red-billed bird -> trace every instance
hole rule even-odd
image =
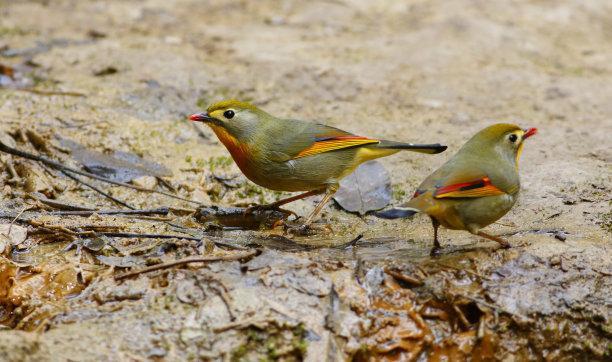
[[[455,155],[423,181],[407,204],[402,207],[380,212],[378,216],[386,218],[408,217],[419,211],[429,215],[432,221],[434,232],[434,246],[430,254],[435,255],[439,253],[441,248],[438,238],[438,229],[440,225],[450,229],[465,230],[471,233],[497,242],[506,248],[511,245],[502,238],[485,233],[481,229],[501,218],[511,209],[517,200],[520,188],[518,165],[525,140],[538,132],[535,128],[524,129],[512,124],[496,124],[482,130],[472,137]]]
[[[306,191],[301,194],[281,200],[269,205],[258,206],[262,208],[276,208],[287,203],[313,195],[324,194],[324,198],[309,215],[304,224],[308,225],[338,189],[340,179],[350,174],[360,164],[369,160],[390,155],[403,150],[432,154],[439,153],[447,148],[439,144],[421,144],[403,143],[376,139],[355,135],[345,131],[325,125],[297,120],[277,118],[248,103],[232,100],[227,100],[211,105],[206,113],[194,114],[189,118],[193,121],[203,122],[210,126],[220,140],[226,147],[240,169],[249,180],[265,188],[280,191]]]

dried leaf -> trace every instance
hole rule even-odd
[[[22,243],[26,240],[27,236],[27,229],[23,227],[17,225],[5,224],[0,224],[0,254],[4,253],[5,251],[10,252],[11,248],[18,245]]]
[[[104,154],[84,147],[83,145],[67,139],[61,139],[61,145],[70,149],[75,159],[82,164],[87,171],[120,182],[129,182],[134,179],[143,176],[154,176],[158,177],[171,176],[171,171],[162,165],[151,161],[145,160],[134,154],[120,151],[116,151],[111,155]]]
[[[351,212],[356,212],[362,215],[370,211],[382,209],[390,203],[392,194],[390,178],[385,168],[378,161],[371,161],[363,164],[359,167],[350,175],[342,180],[338,191],[333,198],[344,210]]]

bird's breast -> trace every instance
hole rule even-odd
[[[250,160],[253,155],[247,144],[241,142],[222,127],[212,124],[210,126],[218,138],[220,140],[230,153],[233,159],[244,174],[249,178],[250,168]]]

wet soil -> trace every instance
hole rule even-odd
[[[612,5],[606,1],[526,1],[520,2],[436,1],[396,2],[348,0],[303,2],[295,1],[14,1],[0,0],[0,143],[137,186],[140,190],[109,184],[6,153],[0,153],[0,224],[27,228],[27,239],[16,240],[12,231],[0,237],[0,361],[49,360],[350,360],[498,360],[601,361],[611,359],[612,252],[611,171],[612,102]],[[439,155],[399,154],[380,160],[391,176],[394,205],[407,201],[420,181],[455,152],[474,132],[494,122],[507,121],[540,129],[525,147],[521,164],[522,192],[516,207],[487,231],[507,238],[513,247],[507,250],[463,232],[442,230],[442,257],[429,258],[432,234],[427,217],[391,221],[348,213],[333,205],[325,207],[316,236],[295,236],[276,226],[285,215],[270,212],[240,220],[240,208],[286,196],[251,185],[241,174],[210,130],[185,120],[212,102],[231,97],[253,102],[273,114],[319,121],[364,135],[404,141],[446,143],[449,151]],[[52,214],[58,210],[108,210],[129,207],[142,210],[167,207],[167,214],[127,215],[96,213],[89,215]],[[317,198],[290,203],[288,210],[307,216]],[[209,260],[152,270],[175,260],[195,257]],[[74,177],[108,193],[105,197]],[[124,273],[137,270],[151,270],[131,277]],[[145,191],[152,188],[180,198]]]

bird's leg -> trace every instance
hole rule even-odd
[[[279,207],[285,204],[295,201],[308,197],[317,195],[322,193],[326,190],[324,189],[317,189],[319,190],[314,190],[310,191],[294,196],[279,200],[273,203],[269,204],[270,207],[275,208]]]
[[[312,228],[311,224],[314,219],[321,211],[326,204],[336,192],[338,188],[338,185],[331,185],[324,190],[325,194],[322,200],[318,203],[314,209],[309,215],[303,224],[297,227],[293,227],[289,228],[294,230],[297,234],[306,235],[310,234]]]
[[[325,205],[331,198],[334,195],[338,188],[338,186],[330,186],[325,190],[325,194],[323,198],[317,205],[307,218],[303,225],[307,227],[311,224],[315,216],[317,216]]]
[[[441,252],[441,246],[438,239],[438,231],[440,224],[435,218],[431,217],[429,218],[431,218],[434,234],[434,245],[430,252],[430,256],[435,257],[435,256],[439,256]]]
[[[297,195],[283,199],[277,201],[270,204],[264,205],[257,205],[248,207],[245,211],[246,215],[250,214],[258,210],[278,210],[282,212],[286,212],[293,215],[297,216],[294,212],[287,210],[281,209],[280,206],[298,200],[323,193],[326,189],[319,189],[310,191]]]
[[[506,249],[511,247],[511,244],[507,241],[501,238],[496,236],[490,235],[481,231],[479,231],[478,230],[477,235],[485,238],[491,240],[498,242],[501,246],[501,247]]]

